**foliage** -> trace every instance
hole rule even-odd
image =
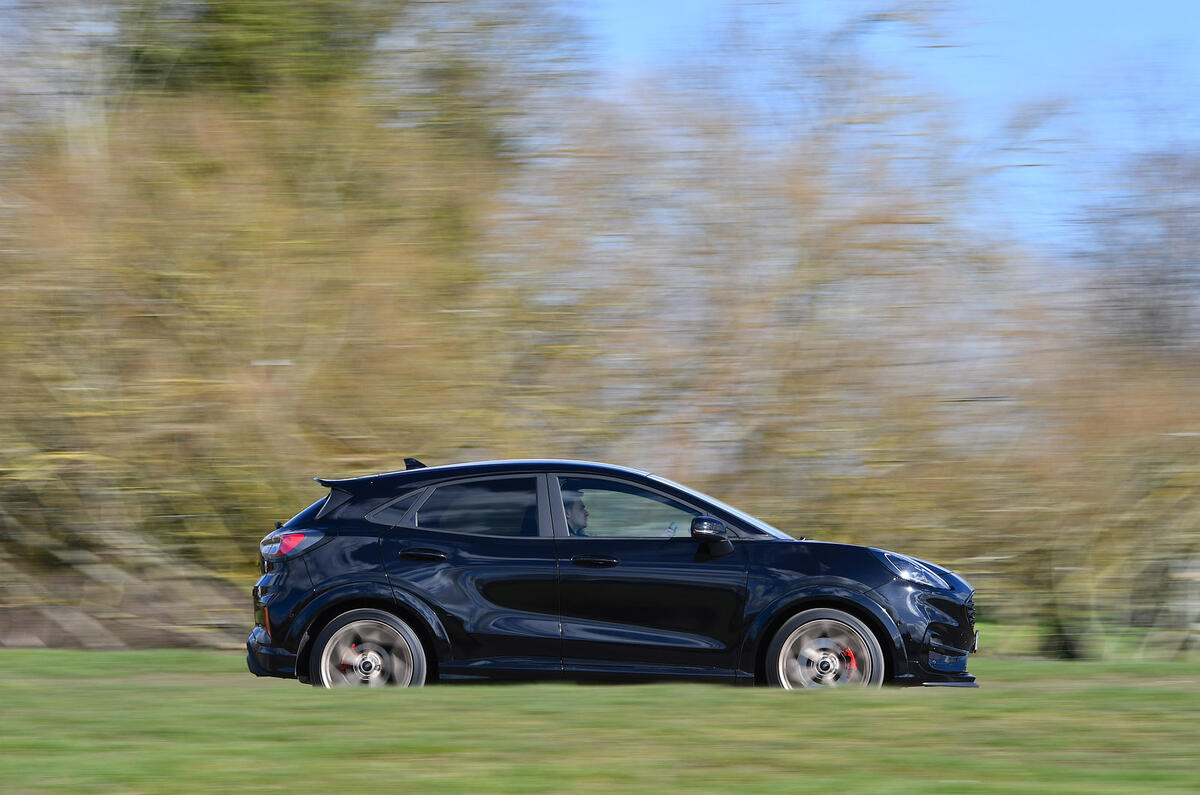
[[[373,0],[202,0],[198,2],[138,0],[122,10],[118,56],[139,85],[172,90],[224,90],[258,92],[295,85],[318,85],[343,81],[363,75],[377,37],[391,28],[403,9],[404,2],[377,2]]]
[[[1037,629],[1043,651],[1067,656],[1110,655],[1135,633],[1143,653],[1186,658],[1194,653],[1200,485],[1195,478],[1197,381],[1187,308],[1134,345],[1109,318],[1159,317],[1164,292],[1195,279],[1186,248],[1190,194],[1157,159],[1136,170],[1126,209],[1097,208],[1104,291],[1076,290],[1004,240],[983,238],[969,211],[979,187],[933,101],[905,95],[858,57],[853,29],[758,64],[789,76],[765,109],[726,73],[697,66],[690,83],[648,86],[645,97],[592,94],[571,28],[541,3],[404,4],[374,15],[366,2],[221,2],[131,5],[104,45],[126,69],[82,79],[94,58],[66,59],[82,100],[58,117],[32,113],[5,138],[0,258],[7,279],[0,294],[0,584],[8,610],[0,640],[93,646],[237,643],[259,537],[322,493],[308,478],[395,469],[410,454],[434,463],[507,456],[591,458],[638,466],[699,487],[799,535],[899,549],[955,567],[978,585],[981,614]],[[88,54],[102,25],[86,23],[75,48]]]
[[[37,560],[37,549],[80,546],[119,557],[104,535],[117,527],[226,573],[248,573],[253,541],[282,509],[302,507],[307,490],[288,470],[301,461],[310,474],[376,465],[389,451],[419,449],[428,437],[450,433],[427,408],[436,404],[479,342],[463,337],[459,352],[446,355],[436,342],[453,332],[453,308],[474,290],[471,264],[457,257],[464,231],[445,222],[447,212],[468,219],[481,181],[462,182],[424,136],[387,133],[363,117],[363,104],[346,97],[315,115],[300,101],[280,96],[252,118],[210,96],[134,104],[112,126],[102,161],[85,164],[50,153],[24,183],[32,210],[11,227],[22,247],[8,262],[10,290],[2,295],[7,368],[3,389],[9,408],[3,419],[5,503],[18,554]],[[427,414],[424,425],[404,413],[414,403]]]
[[[1200,174],[1200,153],[1186,149],[1142,154],[1124,169],[1124,185],[1117,195],[1092,208],[1085,220],[1093,244],[1082,255],[1094,267],[1098,309],[1103,313],[1111,343],[1140,351],[1193,353],[1200,336],[1200,202],[1194,187]]]

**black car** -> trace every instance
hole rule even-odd
[[[646,472],[594,463],[551,460],[501,461],[430,467],[408,458],[406,471],[340,480],[316,479],[331,490],[261,542],[261,578],[253,590],[256,624],[247,642],[249,670],[258,675],[294,678],[317,685],[414,686],[436,681],[498,679],[639,680],[673,678],[797,687],[894,684],[976,686],[965,664],[975,645],[973,590],[962,578],[936,565],[875,548],[797,539],[710,497]]]

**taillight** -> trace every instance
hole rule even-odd
[[[324,537],[321,533],[309,530],[301,531],[277,530],[264,538],[260,543],[260,552],[264,560],[277,560],[301,553],[315,544]]]

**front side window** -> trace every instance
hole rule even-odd
[[[473,481],[437,487],[418,509],[414,521],[417,527],[439,531],[477,535],[510,536],[538,536],[536,477],[518,477]]]
[[[559,477],[559,483],[569,536],[605,538],[669,538],[677,535],[689,535],[691,519],[700,513],[664,496],[623,482],[591,478]]]

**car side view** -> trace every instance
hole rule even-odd
[[[965,663],[977,646],[972,588],[959,576],[941,567],[890,551],[796,538],[713,498],[645,472],[597,463],[554,460],[496,461],[429,467],[409,458],[404,471],[340,480],[316,479],[330,492],[264,538],[260,546],[261,577],[253,590],[255,626],[247,642],[249,670],[258,675],[292,678],[319,686],[411,686],[459,680],[549,679],[631,681],[678,678],[794,688],[881,684],[976,687]]]

